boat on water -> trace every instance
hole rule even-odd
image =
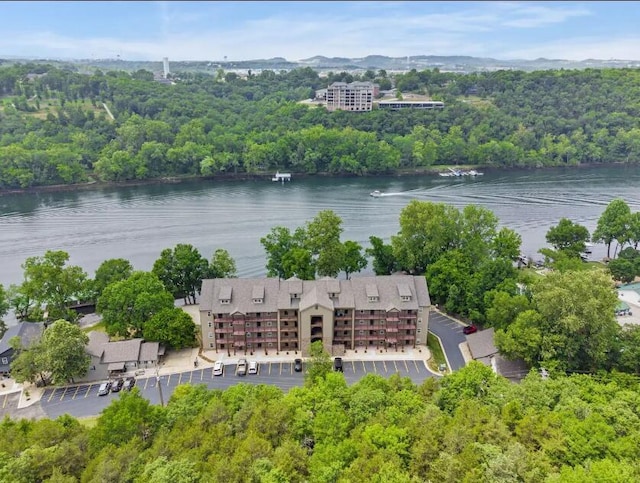
[[[372,197],[377,198],[382,197],[383,193],[378,190],[376,190],[370,193],[371,198]]]
[[[437,174],[442,177],[455,177],[470,176],[474,177],[483,175],[484,173],[475,170],[463,171],[458,169],[454,169],[449,167],[449,172],[441,172]]]
[[[291,174],[289,173],[282,173],[276,172],[276,173],[272,179],[273,182],[280,182],[284,183],[286,181],[291,181]]]

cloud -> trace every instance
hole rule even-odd
[[[511,49],[503,52],[500,58],[505,59],[532,59],[541,58],[575,60],[598,59],[607,60],[611,59],[626,60],[635,60],[639,58],[640,46],[640,36],[621,36],[605,39],[597,37],[576,37],[540,43],[535,46]]]
[[[591,15],[586,5],[537,4],[520,2],[454,3],[455,7],[427,2],[336,2],[337,8],[328,8],[334,3],[309,11],[297,2],[286,3],[259,18],[247,18],[246,3],[202,3],[197,6],[161,1],[155,4],[157,26],[154,32],[137,32],[138,37],[126,41],[106,35],[82,38],[47,30],[34,33],[9,33],[0,38],[0,53],[29,55],[36,51],[40,56],[86,58],[93,54],[99,57],[114,57],[117,53],[125,59],[158,60],[167,55],[171,60],[220,60],[225,56],[232,60],[284,57],[290,60],[297,60],[319,55],[342,57],[362,57],[375,54],[399,57],[418,55],[466,55],[502,58],[526,58],[549,57],[575,59],[580,56],[607,58],[621,56],[633,57],[630,51],[640,52],[636,42],[624,47],[623,39],[602,41],[596,38],[568,39],[530,45],[519,45],[523,40],[517,36],[519,30],[540,29],[539,37],[544,36],[546,27],[570,22],[575,18]]]
[[[492,5],[493,10],[500,15],[499,25],[507,27],[527,29],[562,23],[575,17],[591,16],[592,12],[584,5],[573,5],[566,7],[551,3],[537,5],[532,3],[518,2],[514,3],[510,2],[497,2]]]

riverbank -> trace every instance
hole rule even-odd
[[[99,189],[184,183],[201,181],[206,182],[251,181],[272,180],[273,172],[261,172],[259,173],[221,173],[214,176],[182,176],[153,178],[141,180],[130,180],[114,182],[109,182],[94,180],[85,183],[41,186],[37,186],[21,189],[14,189],[0,190],[0,196],[19,194],[94,190]],[[484,172],[492,172],[501,171],[506,172],[529,171],[535,171],[562,168],[579,169],[619,166],[628,166],[630,163],[599,163],[568,166],[520,167],[492,167],[469,164],[451,165],[434,165],[426,167],[403,168],[392,172],[360,175],[344,173],[336,174],[327,172],[315,173],[292,173],[292,179],[329,178],[369,178],[386,177],[437,176],[443,172],[448,172],[450,168],[462,170],[478,170]]]

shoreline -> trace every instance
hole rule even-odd
[[[264,172],[253,174],[246,173],[230,174],[221,174],[214,176],[190,176],[153,178],[141,180],[130,180],[117,182],[91,181],[85,183],[37,186],[21,189],[0,189],[0,196],[27,194],[50,193],[69,191],[82,191],[95,189],[168,184],[178,184],[186,182],[225,181],[271,180],[273,173]],[[333,174],[325,172],[311,174],[305,173],[292,173],[295,177],[304,179],[316,177],[327,178],[369,178],[392,177],[423,176],[427,175],[436,176],[442,172],[446,172],[449,168],[462,169],[472,169],[493,172],[503,171],[507,172],[522,171],[534,171],[560,168],[565,169],[585,169],[597,167],[639,165],[635,163],[621,163],[599,163],[583,164],[572,166],[515,167],[497,167],[462,164],[458,165],[438,165],[421,168],[407,168],[388,173],[359,175],[351,174]]]

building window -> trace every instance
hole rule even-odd
[[[286,338],[288,336],[288,332],[284,332],[283,336],[284,335]]]
[[[365,323],[365,320],[359,320],[359,324],[362,325],[366,324]]]
[[[252,332],[246,332],[246,334],[245,334],[247,338],[250,338],[252,334],[250,333]]]
[[[267,321],[266,325],[269,327],[273,326],[272,325],[272,322],[271,321]]]
[[[411,297],[409,296],[402,296],[401,299],[402,301],[407,302],[411,300]]]
[[[3,357],[2,360],[2,364],[6,365],[7,363],[8,365],[9,361],[7,357]]]
[[[376,302],[380,299],[376,296],[369,296],[368,299],[369,302]]]
[[[364,344],[364,341],[358,341],[358,345],[361,346],[365,345]]]
[[[273,347],[273,345],[270,341],[267,345],[267,347]]]
[[[267,332],[266,336],[269,337],[273,336],[272,335],[272,332]]]
[[[423,308],[421,307],[419,307],[418,310],[419,313],[422,313],[423,312]]]
[[[380,335],[384,335],[385,334],[385,330],[380,330],[379,333]]]
[[[212,322],[208,322],[208,327],[211,328],[212,326]]]
[[[363,330],[359,330],[359,334],[362,335],[366,334],[365,333],[365,331]]]
[[[225,305],[230,303],[230,300],[228,299],[223,299],[219,301],[221,302],[220,303]]]
[[[250,327],[251,325],[251,323],[250,322],[246,322],[245,325],[246,327]]]
[[[209,344],[210,349],[211,348],[215,347],[214,346],[214,345],[211,341]]]
[[[207,315],[210,317],[211,317],[211,311],[208,311]]]
[[[211,332],[208,333],[208,338],[213,338],[214,336],[215,335]]]
[[[284,315],[288,315],[288,311],[284,311]]]
[[[255,298],[254,300],[253,298],[253,303],[256,304],[261,304],[263,303],[263,299],[259,298]]]

